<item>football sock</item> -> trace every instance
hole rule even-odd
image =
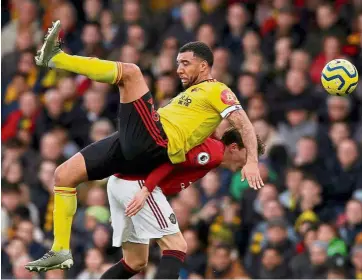
[[[179,277],[179,273],[184,261],[186,255],[184,252],[175,250],[164,250],[162,256],[160,263],[158,267],[158,270],[156,274],[155,279],[178,279]]]
[[[122,260],[120,261],[107,270],[100,278],[101,279],[128,279],[137,274],[138,272],[139,271],[135,271],[131,268],[125,263],[124,259],[120,259]]]
[[[52,57],[49,63],[49,67],[65,70],[86,76],[92,80],[112,84],[117,84],[120,82],[122,75],[122,63],[104,60],[101,60],[97,58],[76,56],[74,55],[69,55],[63,52],[61,52]]]
[[[54,225],[54,242],[52,247],[52,251],[70,250],[70,240],[72,221],[77,208],[76,188],[64,187],[54,187],[54,209],[53,213]]]

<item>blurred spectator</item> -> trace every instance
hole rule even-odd
[[[87,22],[98,21],[102,8],[103,5],[103,1],[99,0],[86,0],[84,1],[83,2],[83,8],[85,15],[85,19]]]
[[[317,232],[315,227],[310,227],[305,233],[303,237],[302,245],[304,251],[293,257],[290,262],[290,268],[294,279],[301,279],[305,272],[305,268],[311,266],[310,257],[310,250],[312,243],[314,243],[317,239]]]
[[[15,236],[25,243],[26,246],[30,256],[34,259],[38,259],[39,258],[45,254],[47,250],[46,249],[43,245],[38,242],[34,240],[34,226],[31,221],[27,220],[23,220],[18,224],[16,229]]]
[[[227,84],[231,84],[233,83],[233,79],[229,72],[230,58],[229,51],[225,48],[216,48],[214,51],[214,65],[211,72],[213,77],[218,80],[222,82]]]
[[[38,116],[36,122],[34,138],[33,139],[36,145],[38,144],[43,134],[51,130],[57,126],[57,125],[62,126],[66,125],[63,118],[65,114],[64,109],[64,98],[60,95],[58,90],[54,89],[51,89],[45,92],[44,99],[44,106]]]
[[[338,16],[332,4],[326,3],[322,3],[317,7],[316,14],[316,20],[318,28],[309,34],[308,33],[307,39],[306,46],[309,52],[313,57],[317,55],[319,50],[321,50],[322,42],[326,36],[331,35],[337,36],[339,38],[345,38],[345,29],[339,25],[338,20]]]
[[[63,147],[62,143],[59,138],[55,137],[57,136],[51,132],[49,132],[42,137],[40,145],[40,154],[42,159],[44,160],[48,160],[53,161],[58,163],[62,163],[64,160],[62,153],[63,151]]]
[[[362,245],[357,245],[352,248],[352,250],[351,261],[353,266],[351,276],[356,278],[357,279],[361,276],[362,270]]]
[[[209,256],[210,260],[209,262],[209,266],[206,271],[205,278],[212,279],[232,279],[245,278],[249,278],[245,271],[237,259],[233,258],[231,248],[226,246],[220,245],[213,250]]]
[[[18,33],[16,39],[15,47],[14,51],[12,51],[4,55],[1,63],[3,71],[1,76],[4,83],[7,84],[16,73],[17,69],[17,65],[21,55],[21,53],[27,50],[32,48],[34,45],[34,39],[30,30],[25,30],[23,31]]]
[[[188,42],[195,40],[196,34],[196,30],[200,22],[201,15],[199,7],[196,2],[184,2],[181,7],[181,11],[180,22],[174,23],[166,32],[165,38],[171,35],[175,36],[181,46],[182,45]]]
[[[310,252],[310,265],[306,267],[305,268],[302,273],[301,278],[306,279],[306,278],[321,279],[325,278],[326,274],[327,264],[327,249],[328,245],[326,242],[320,241],[314,241],[310,246],[309,250]]]
[[[25,270],[25,265],[29,262],[33,260],[27,256],[22,256],[24,257],[19,258],[14,264],[12,273],[14,277],[14,279],[32,279],[37,278],[37,273],[31,272],[26,269]]]
[[[238,77],[237,86],[237,92],[242,105],[246,106],[246,101],[257,94],[257,81],[255,76],[254,74],[245,72],[247,73],[243,73]]]
[[[252,122],[259,119],[267,117],[268,113],[268,108],[265,100],[263,96],[261,95],[257,95],[255,96],[250,98],[247,104],[247,113],[249,117]]]
[[[346,244],[340,239],[337,230],[333,225],[327,223],[323,223],[321,224],[320,224],[317,232],[317,236],[318,240],[325,242],[328,244],[328,245],[327,253],[329,257],[337,255],[346,256],[347,250]]]
[[[64,49],[69,50],[72,54],[76,54],[81,51],[82,45],[80,33],[81,33],[77,26],[77,20],[78,22],[77,13],[75,8],[71,2],[63,2],[60,6],[53,10],[52,19],[53,21],[60,20],[62,25],[62,40],[64,43]]]
[[[103,93],[99,93],[93,90],[89,90],[85,93],[84,98],[84,107],[86,111],[88,122],[92,123],[102,118],[104,118],[111,119],[114,115],[107,111],[106,108],[106,97]]]
[[[221,188],[219,174],[216,172],[210,172],[201,179],[200,183],[202,192],[201,197],[201,201],[202,205],[204,205],[208,202],[214,199],[218,199],[220,196],[220,186]]]
[[[284,76],[288,66],[290,55],[291,57],[292,49],[292,41],[290,37],[281,37],[276,41],[275,46],[275,50],[274,69],[276,77],[279,76]]]
[[[6,122],[2,128],[2,141],[6,141],[11,138],[16,136],[18,133],[22,140],[26,142],[30,142],[30,135],[34,132],[35,128],[35,121],[38,114],[38,102],[37,98],[34,93],[30,92],[22,94],[19,100],[19,110],[12,112],[8,117]]]
[[[292,53],[291,52],[289,64],[290,62],[290,68],[293,70],[297,70],[302,71],[305,73],[306,73],[310,70],[309,69],[311,63],[311,59],[309,54],[305,51],[301,49],[296,49]]]
[[[321,185],[314,179],[306,176],[301,183],[300,188],[300,198],[297,204],[296,212],[295,213],[299,215],[306,211],[312,211],[323,221],[332,221],[336,214],[334,209],[323,200],[322,191]]]
[[[37,8],[36,4],[30,0],[25,0],[23,1],[17,1],[14,7],[18,15],[17,19],[10,22],[2,28],[2,39],[1,44],[2,48],[1,55],[2,57],[6,54],[13,51],[16,44],[18,34],[25,31],[29,31],[33,35],[34,41],[37,44],[41,42],[43,38],[43,34],[40,29],[37,20]]]
[[[293,7],[285,5],[287,6],[282,7],[279,9],[275,28],[266,34],[263,41],[263,51],[266,55],[267,59],[269,62],[273,61],[273,50],[268,46],[274,45],[278,39],[283,36],[290,37],[291,39],[291,43],[294,47],[298,47],[302,44],[304,40],[305,34],[304,30],[297,24],[295,14],[294,16],[294,11]]]
[[[90,140],[91,142],[95,142],[107,137],[107,136],[111,135],[114,131],[114,128],[111,122],[107,119],[101,119],[99,120],[94,122],[91,127],[90,134]]]
[[[228,7],[226,19],[227,22],[226,29],[224,32],[224,36],[222,40],[224,46],[230,49],[233,54],[237,54],[240,50],[240,39],[244,34],[247,29],[249,20],[249,14],[246,8],[242,4],[238,3],[234,3]]]
[[[87,24],[86,24],[83,29],[82,36],[81,35],[83,45],[82,50],[78,55],[92,57],[104,58],[105,54],[105,51],[102,45],[102,40],[100,27],[98,23],[92,22]],[[101,2],[98,0],[94,0],[96,1],[85,1],[88,2]]]
[[[103,39],[103,46],[107,49],[111,49],[113,40],[117,32],[118,28],[116,24],[115,25],[113,15],[111,11],[112,10],[103,9],[100,16],[100,21],[101,31]]]
[[[286,171],[285,180],[285,184],[286,190],[279,195],[279,199],[282,205],[287,209],[291,211],[294,211],[296,204],[299,199],[300,195],[300,185],[303,179],[303,174],[301,170],[297,168],[290,168]]]
[[[101,265],[102,265],[104,261],[102,255],[98,249],[92,248],[94,249],[89,249],[86,254],[85,263],[85,270],[82,271],[77,277],[77,279],[99,279],[102,273],[101,272]]]
[[[56,163],[50,160],[43,160],[40,165],[39,170],[36,181],[31,186],[31,200],[36,206],[40,214],[40,226],[46,234],[50,234],[53,227],[53,214],[52,216],[53,208],[53,178],[56,167]]]
[[[296,144],[302,137],[307,136],[314,137],[317,131],[317,125],[314,121],[310,119],[308,115],[308,111],[306,110],[302,104],[296,103],[293,107],[289,107],[286,112],[286,122],[281,123],[278,127],[278,131],[283,139],[287,142],[285,143],[288,151],[290,155],[294,155],[296,152],[295,142]]]
[[[329,131],[329,137],[332,142],[333,146],[336,147],[344,140],[345,140],[351,137],[351,132],[350,128],[346,122],[335,122],[331,124]]]
[[[202,247],[196,231],[192,229],[188,229],[183,232],[183,235],[187,244],[187,252],[184,267],[184,269],[188,275],[195,273],[199,275],[204,275],[206,270],[207,258],[206,254],[202,251]]]
[[[360,201],[351,199],[347,204],[346,206],[345,217],[346,221],[345,219],[344,225],[340,226],[339,233],[341,237],[346,243],[349,247],[350,246],[352,245],[358,233],[362,232],[362,204]]]
[[[239,200],[240,200],[244,193],[244,191],[250,187],[247,181],[247,180],[242,181],[241,178],[241,172],[237,172],[233,174],[232,179],[230,185],[230,193],[234,199]],[[261,161],[258,165],[259,165],[260,174],[263,181],[263,182],[268,183],[272,183],[276,181],[277,179],[277,174],[269,167],[265,161]]]
[[[257,274],[256,279],[286,279],[290,277],[290,273],[288,270],[287,260],[285,258],[282,254],[280,250],[272,246],[269,246],[263,250],[260,270],[256,272]]]
[[[209,24],[202,24],[198,29],[196,39],[199,41],[203,42],[208,45],[211,49],[214,49],[216,45],[217,40],[216,36],[216,32],[213,26]]]
[[[327,119],[325,119],[325,123],[328,125],[334,122],[343,121],[347,121],[351,111],[351,107],[352,105],[349,99],[342,98],[337,96],[330,96],[327,101],[327,109],[328,109],[327,113],[328,113]]]
[[[323,52],[318,55],[314,60],[311,66],[310,73],[312,82],[316,84],[320,83],[320,79],[321,73],[326,63],[334,59],[339,58],[344,58],[341,53],[341,48],[340,43],[337,37],[331,36],[329,36],[324,38],[323,45]]]

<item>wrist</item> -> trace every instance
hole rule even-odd
[[[148,195],[150,194],[150,193],[147,187],[143,186],[145,187],[142,187],[142,192]]]

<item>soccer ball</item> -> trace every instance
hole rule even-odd
[[[324,88],[328,93],[333,95],[344,96],[349,94],[353,92],[357,86],[358,80],[358,74],[357,70],[354,65],[350,62],[346,60],[342,59],[335,59],[326,64],[326,65],[322,71],[321,80],[322,84]]]

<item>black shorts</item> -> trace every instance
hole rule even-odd
[[[160,165],[166,162],[170,162],[167,152],[167,138],[160,121],[160,117],[154,108],[152,94],[149,92],[139,99],[131,103],[120,103],[118,115],[118,123],[117,132],[106,138],[92,144],[80,151],[85,160],[88,177],[89,180],[99,180],[110,176],[116,173],[120,173],[126,175],[146,175]]]

